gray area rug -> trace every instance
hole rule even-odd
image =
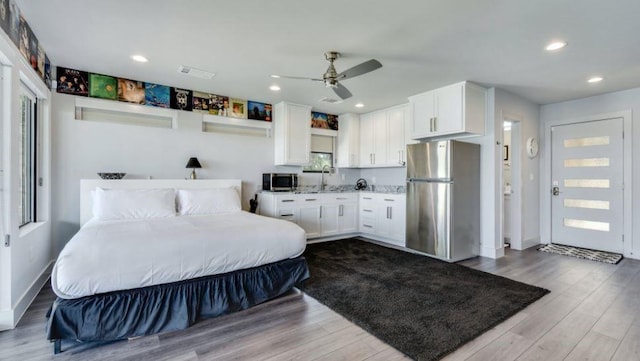
[[[570,256],[578,258],[601,262],[613,264],[619,263],[623,259],[623,255],[616,253],[594,250],[576,247],[557,244],[549,244],[537,249],[540,251],[550,253]]]
[[[444,262],[427,257],[396,250],[354,239],[308,244],[305,253],[312,277],[304,284],[304,292],[408,356],[416,360],[437,360],[498,324],[550,291],[458,265]]]

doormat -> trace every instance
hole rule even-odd
[[[618,264],[623,257],[623,255],[615,253],[581,248],[557,244],[549,244],[537,249],[540,251],[557,254],[570,256],[578,258],[601,262],[613,264]]]

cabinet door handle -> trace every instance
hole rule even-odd
[[[315,201],[318,199],[312,198],[308,199],[305,199],[305,201]]]
[[[433,132],[434,125],[433,121],[434,119],[432,116],[429,121],[430,121],[430,132]]]
[[[376,154],[374,152],[373,157],[373,163],[375,166],[376,162],[376,156],[375,158]]]
[[[400,164],[402,163],[402,159],[401,152],[399,149],[398,154],[398,163]]]
[[[339,216],[343,216],[344,214],[344,207],[343,205],[339,205]]]
[[[388,218],[391,219],[392,219],[392,209],[393,209],[392,207],[388,207],[388,214],[389,214]]]
[[[433,123],[434,123],[433,131],[436,132],[437,132],[437,117],[432,118],[434,119]]]
[[[370,153],[370,164],[373,164],[373,153]]]
[[[280,201],[284,203],[285,202],[294,202],[294,200],[290,199],[283,199],[285,200]]]
[[[319,218],[322,218],[322,214],[323,212],[322,213],[323,207],[320,207],[319,210]]]

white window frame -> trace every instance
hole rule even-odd
[[[20,190],[19,213],[19,228],[37,222],[37,182],[39,167],[37,166],[39,145],[37,119],[37,100],[36,96],[25,84],[21,84],[19,93],[20,105],[20,130],[19,183]],[[28,100],[27,105],[23,100]]]

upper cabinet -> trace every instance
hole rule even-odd
[[[309,106],[295,104],[284,102],[275,104],[274,111],[273,133],[275,153],[275,165],[292,165],[301,166],[308,165],[309,161],[311,144],[311,128],[310,124],[311,114],[311,107]]]
[[[408,112],[407,105],[402,105],[374,112],[363,114],[360,118],[360,167],[385,167],[404,166],[406,161],[406,156],[405,151],[407,142],[406,133],[406,123],[408,116]]]
[[[410,128],[411,139],[419,139],[437,137],[483,135],[485,130],[486,94],[486,89],[469,82],[462,82],[409,97],[411,116]]]
[[[359,166],[360,148],[360,120],[359,115],[350,113],[339,115],[339,127],[336,146],[337,154],[335,160],[336,166],[342,168],[351,168]]]

